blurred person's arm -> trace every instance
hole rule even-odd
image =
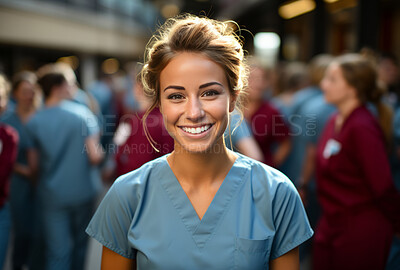
[[[241,114],[236,112],[231,114],[230,125],[227,129],[229,135],[229,131],[231,136],[225,136],[229,146],[233,143],[233,149],[239,152],[244,155],[259,161],[264,161],[264,157],[262,152],[257,142],[253,136],[252,132],[246,120],[241,118]]]
[[[284,140],[280,142],[276,150],[273,155],[273,164],[278,167],[283,163],[289,154],[291,150],[291,141],[289,137]]]
[[[236,143],[235,148],[242,154],[259,161],[263,161],[263,155],[261,150],[254,138],[254,137],[250,136],[252,137],[245,137],[240,140]]]
[[[101,270],[136,270],[136,260],[129,259],[124,257],[113,251],[103,246],[102,256],[101,261]]]
[[[13,166],[15,161],[17,157],[17,150],[19,141],[19,137],[17,132],[12,127],[8,126],[0,126],[0,142],[1,146],[0,157],[0,192],[5,191],[2,189],[4,185],[5,186],[13,170]]]
[[[20,163],[16,163],[14,166],[14,172],[24,176],[30,179],[34,183],[36,182],[38,167],[38,155],[37,151],[33,149],[29,149],[28,151],[27,149],[27,158],[28,164],[26,165]]]
[[[100,143],[100,138],[98,134],[87,137],[85,142],[86,144],[87,156],[88,154],[89,161],[92,165],[96,165],[100,164],[103,160],[104,156],[104,150]]]
[[[273,270],[296,270],[300,269],[299,262],[299,248],[297,247],[283,255],[275,259],[270,262],[270,269]]]
[[[314,173],[315,171],[316,149],[316,145],[309,143],[308,143],[306,147],[306,148],[302,170],[299,182],[298,190],[304,204],[306,205],[307,201],[307,189]]]

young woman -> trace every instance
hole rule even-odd
[[[299,269],[298,246],[312,235],[301,201],[292,184],[283,174],[268,166],[239,154],[232,152],[225,147],[223,135],[240,94],[245,85],[246,74],[242,47],[227,24],[207,19],[188,15],[167,21],[148,49],[147,59],[142,74],[146,92],[153,98],[153,107],[159,106],[167,130],[174,140],[174,151],[144,165],[140,168],[117,179],[102,202],[87,229],[87,233],[103,244],[102,269],[192,269]]]
[[[391,123],[388,112],[380,101],[382,94],[378,88],[376,71],[369,61],[356,54],[349,54],[337,58],[329,66],[322,82],[322,88],[327,102],[335,105],[338,111],[327,124],[320,140],[317,150],[317,192],[323,212],[316,231],[314,250],[314,269],[353,269],[384,269],[393,235],[393,230],[400,231],[400,197],[393,184],[386,149],[387,137],[383,134],[391,134],[386,130],[381,128],[382,123]],[[365,106],[367,102],[375,103],[378,114],[378,121]]]

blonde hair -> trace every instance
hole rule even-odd
[[[232,22],[222,22],[203,17],[199,17],[189,14],[185,14],[177,17],[168,19],[158,30],[155,35],[151,38],[146,48],[145,59],[143,68],[141,72],[141,79],[145,94],[152,99],[152,104],[143,117],[143,123],[146,134],[152,144],[154,144],[154,140],[149,137],[145,121],[149,113],[160,104],[160,87],[159,83],[160,73],[177,54],[184,52],[190,52],[202,54],[221,66],[225,72],[231,95],[237,97],[236,102],[236,107],[240,112],[240,107],[241,93],[247,86],[248,69],[244,59],[244,53],[240,37],[236,35],[234,30],[231,25]]]
[[[7,79],[4,74],[0,73],[0,114],[2,114],[7,105],[9,93],[10,91],[10,85]]]
[[[352,86],[356,89],[358,98],[362,103],[371,102],[376,106],[378,113],[378,119],[386,140],[387,145],[390,145],[392,136],[392,121],[393,113],[390,107],[389,107],[382,102],[382,97],[385,93],[385,89],[378,84],[378,77],[375,65],[368,59],[358,54],[346,54],[335,58],[334,62],[338,64],[342,71],[344,77],[348,84]]]

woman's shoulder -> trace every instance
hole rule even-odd
[[[366,132],[367,130],[370,132],[378,132],[379,134],[380,129],[379,124],[377,119],[373,114],[370,109],[369,109],[365,106],[360,106],[352,112],[350,116],[348,118],[348,122],[344,128],[346,128],[349,132],[353,133],[362,132]]]
[[[250,170],[250,180],[254,190],[258,190],[262,192],[269,191],[270,194],[279,190],[296,190],[293,184],[289,178],[283,173],[277,169],[263,163],[259,161],[252,159],[241,154],[239,154],[241,163],[246,164],[246,168]]]
[[[130,188],[137,188],[145,185],[150,178],[159,171],[166,161],[166,156],[162,156],[146,163],[137,169],[122,175],[117,178],[113,184],[113,187],[121,190],[125,190]]]

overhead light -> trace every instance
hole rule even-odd
[[[74,56],[67,56],[59,58],[56,62],[61,62],[67,64],[74,70],[76,70],[79,66],[79,61],[78,57]]]
[[[264,66],[273,67],[276,63],[278,56],[280,45],[281,44],[280,37],[276,33],[272,32],[259,32],[254,37],[254,42],[255,54],[259,59]]]
[[[118,60],[114,58],[108,58],[102,63],[101,68],[103,73],[108,74],[112,74],[116,73],[119,69],[120,65]]]
[[[255,48],[262,50],[275,49],[279,48],[280,44],[280,38],[276,33],[272,32],[259,32],[261,33],[257,33],[254,38],[254,44]]]
[[[332,3],[340,1],[338,0],[324,0],[324,2],[328,3]]]
[[[278,11],[280,16],[285,19],[290,19],[295,17],[306,13],[311,11],[315,9],[316,3],[312,0],[297,0],[295,1],[291,1],[286,3],[279,7],[279,11]]]

